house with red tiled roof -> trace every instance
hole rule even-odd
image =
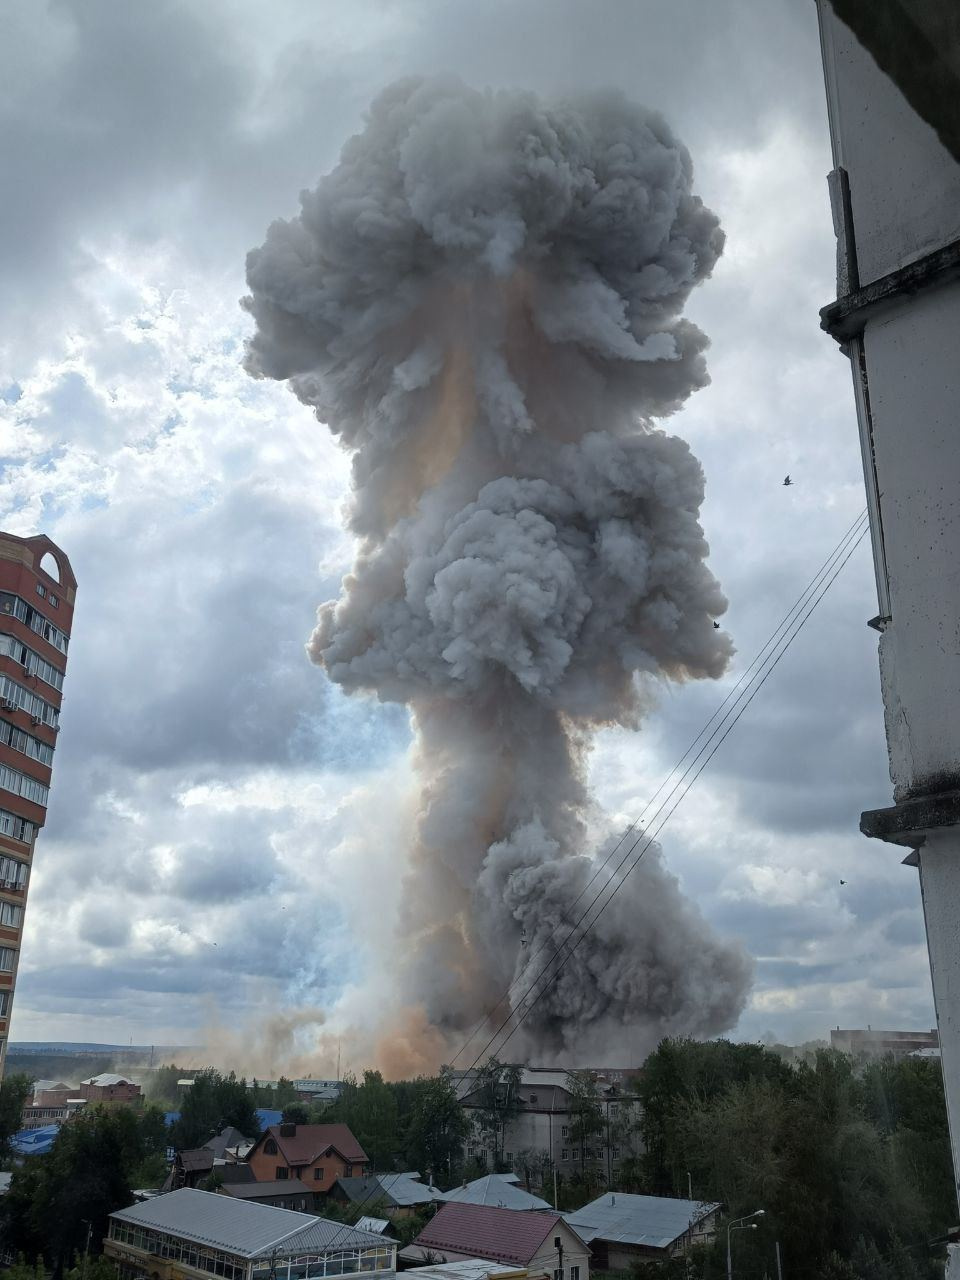
[[[452,1262],[476,1258],[525,1267],[531,1277],[546,1276],[554,1280],[588,1280],[589,1250],[582,1238],[555,1212],[508,1209],[494,1206],[456,1202],[444,1203],[417,1237],[398,1256],[407,1263]]]
[[[299,1179],[317,1194],[326,1194],[338,1179],[365,1175],[369,1163],[368,1158],[349,1128],[343,1124],[311,1125],[283,1123],[269,1127],[255,1143],[247,1158],[257,1182],[275,1182]]]

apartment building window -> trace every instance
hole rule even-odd
[[[579,1265],[575,1265],[570,1267],[570,1280],[580,1280],[580,1269]]]
[[[69,638],[66,634],[49,621],[37,610],[19,597],[11,593],[0,592],[0,612],[17,618],[62,653],[67,654]]]
[[[59,601],[58,597],[54,594],[50,593],[48,597],[48,601],[51,607],[56,608],[58,607]]]
[[[24,889],[27,877],[27,865],[15,859],[0,854],[0,888],[13,889]]]
[[[561,1151],[561,1161],[567,1161],[569,1157],[568,1149],[564,1148]]]
[[[0,745],[5,745],[47,766],[51,766],[53,759],[53,748],[6,720],[0,719]]]
[[[44,806],[48,803],[49,791],[47,787],[37,780],[16,770],[5,764],[0,764],[0,788],[22,797],[34,803]]]
[[[13,948],[2,946],[0,949],[0,972],[8,973],[13,971],[17,951]]]
[[[287,1180],[289,1176],[289,1169],[285,1166],[277,1166],[275,1172],[275,1180]]]
[[[36,594],[42,598],[46,597],[46,592],[45,587],[42,583],[38,582],[36,584]]]
[[[513,1159],[513,1153],[508,1151],[504,1153],[504,1158],[506,1162],[510,1163]]]
[[[8,1015],[10,992],[4,991],[0,993],[0,1017],[5,1019]]]
[[[561,1126],[561,1136],[565,1138],[568,1137],[569,1129],[568,1131],[568,1126]]]
[[[0,902],[0,926],[11,927],[19,927],[22,919],[23,909],[21,906],[4,902]]]
[[[620,1147],[614,1146],[612,1150],[612,1154],[614,1159],[618,1159],[620,1156]]]
[[[0,809],[0,833],[20,842],[29,844],[33,840],[34,830],[34,825],[22,818],[4,809]]]

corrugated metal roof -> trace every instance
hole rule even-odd
[[[487,1277],[512,1276],[522,1275],[523,1271],[508,1264],[500,1264],[484,1259],[469,1259],[460,1261],[443,1263],[420,1267],[409,1268],[408,1273],[418,1276],[423,1280],[483,1280]]]
[[[462,1259],[476,1256],[526,1265],[536,1254],[549,1234],[561,1220],[560,1214],[540,1212],[518,1212],[497,1207],[460,1203],[445,1203],[411,1244],[422,1249],[450,1252]]]
[[[23,1130],[14,1135],[11,1139],[11,1147],[17,1153],[23,1155],[37,1155],[46,1154],[52,1147],[59,1132],[60,1125],[55,1124],[31,1130]]]
[[[666,1248],[685,1233],[691,1226],[719,1208],[718,1204],[662,1197],[627,1194],[616,1192],[603,1195],[575,1212],[562,1215],[565,1221],[589,1244],[596,1239],[641,1245],[652,1248]]]
[[[129,1078],[113,1073],[103,1073],[80,1082],[85,1085],[91,1085],[101,1087],[107,1087],[122,1084],[135,1084]]]
[[[111,1214],[111,1218],[171,1234],[180,1238],[211,1246],[244,1258],[256,1258],[275,1250],[279,1256],[313,1248],[322,1250],[336,1238],[338,1249],[383,1243],[382,1239],[372,1234],[307,1214],[238,1199],[231,1196],[184,1188]]]
[[[363,1216],[358,1219],[356,1225],[359,1230],[369,1231],[379,1235],[383,1235],[388,1231],[390,1224],[389,1220],[368,1216]]]
[[[437,1189],[426,1185],[419,1181],[419,1174],[410,1172],[376,1174],[366,1177],[339,1178],[337,1184],[349,1200],[355,1203],[376,1203],[379,1199],[389,1207],[410,1206],[432,1202],[443,1198],[443,1194]]]
[[[442,1198],[448,1202],[455,1202],[486,1205],[492,1205],[515,1210],[549,1210],[553,1207],[545,1200],[533,1195],[515,1184],[519,1180],[513,1175],[504,1176],[492,1174],[480,1178],[443,1194]]]

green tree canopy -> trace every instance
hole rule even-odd
[[[190,1149],[200,1146],[228,1125],[234,1127],[250,1140],[255,1139],[260,1132],[253,1091],[248,1089],[245,1080],[237,1078],[233,1072],[225,1076],[209,1067],[197,1074],[192,1085],[181,1100],[180,1116],[171,1129],[171,1143],[179,1150]]]

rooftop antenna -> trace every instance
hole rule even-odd
[[[338,1043],[337,1066],[336,1076],[338,1083],[341,1077],[340,1075],[341,1069],[341,1040],[338,1036]]]

